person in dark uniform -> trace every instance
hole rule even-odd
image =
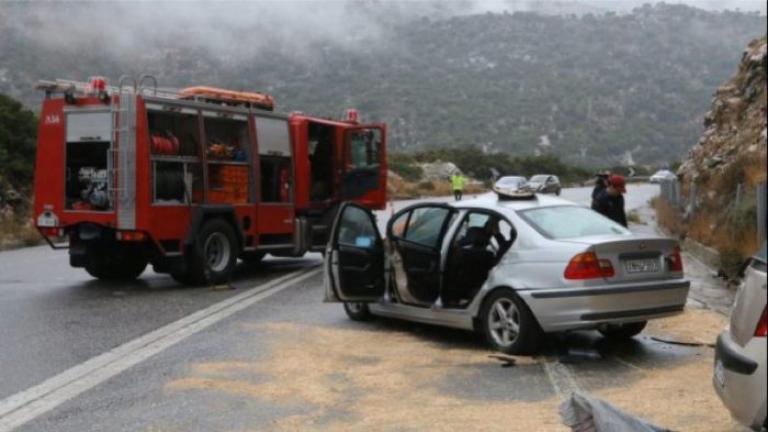
[[[622,225],[628,227],[624,206],[624,200],[623,195],[626,191],[626,186],[625,177],[618,175],[612,175],[608,177],[608,184],[606,188],[599,192],[595,200],[596,211]]]
[[[592,200],[591,203],[591,207],[593,210],[597,210],[597,199],[600,194],[605,190],[608,185],[608,179],[610,176],[610,172],[606,171],[596,173],[595,185],[591,196]]]

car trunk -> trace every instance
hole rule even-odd
[[[639,282],[682,277],[682,272],[673,271],[670,267],[678,244],[676,240],[656,237],[596,236],[569,240],[573,242],[588,244],[589,250],[594,252],[598,259],[610,261],[614,271],[614,276],[606,280],[610,282]]]

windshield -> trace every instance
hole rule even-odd
[[[530,182],[543,183],[546,181],[547,177],[546,175],[536,175],[532,177],[531,176]]]
[[[501,187],[516,187],[526,182],[525,178],[521,177],[503,177],[496,182],[496,186]]]
[[[535,208],[517,212],[525,221],[545,237],[556,240],[599,235],[631,235],[630,231],[613,221],[588,208],[576,206],[552,206]]]

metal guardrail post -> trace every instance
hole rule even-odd
[[[767,211],[766,207],[767,193],[766,182],[759,183],[756,188],[757,206],[757,227],[758,245],[762,245],[763,242],[766,241],[766,231],[768,222],[768,218],[766,212]]]

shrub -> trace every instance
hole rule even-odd
[[[739,279],[746,259],[748,257],[743,256],[739,250],[733,247],[726,246],[718,249],[720,260],[720,269],[727,278],[732,280]]]

